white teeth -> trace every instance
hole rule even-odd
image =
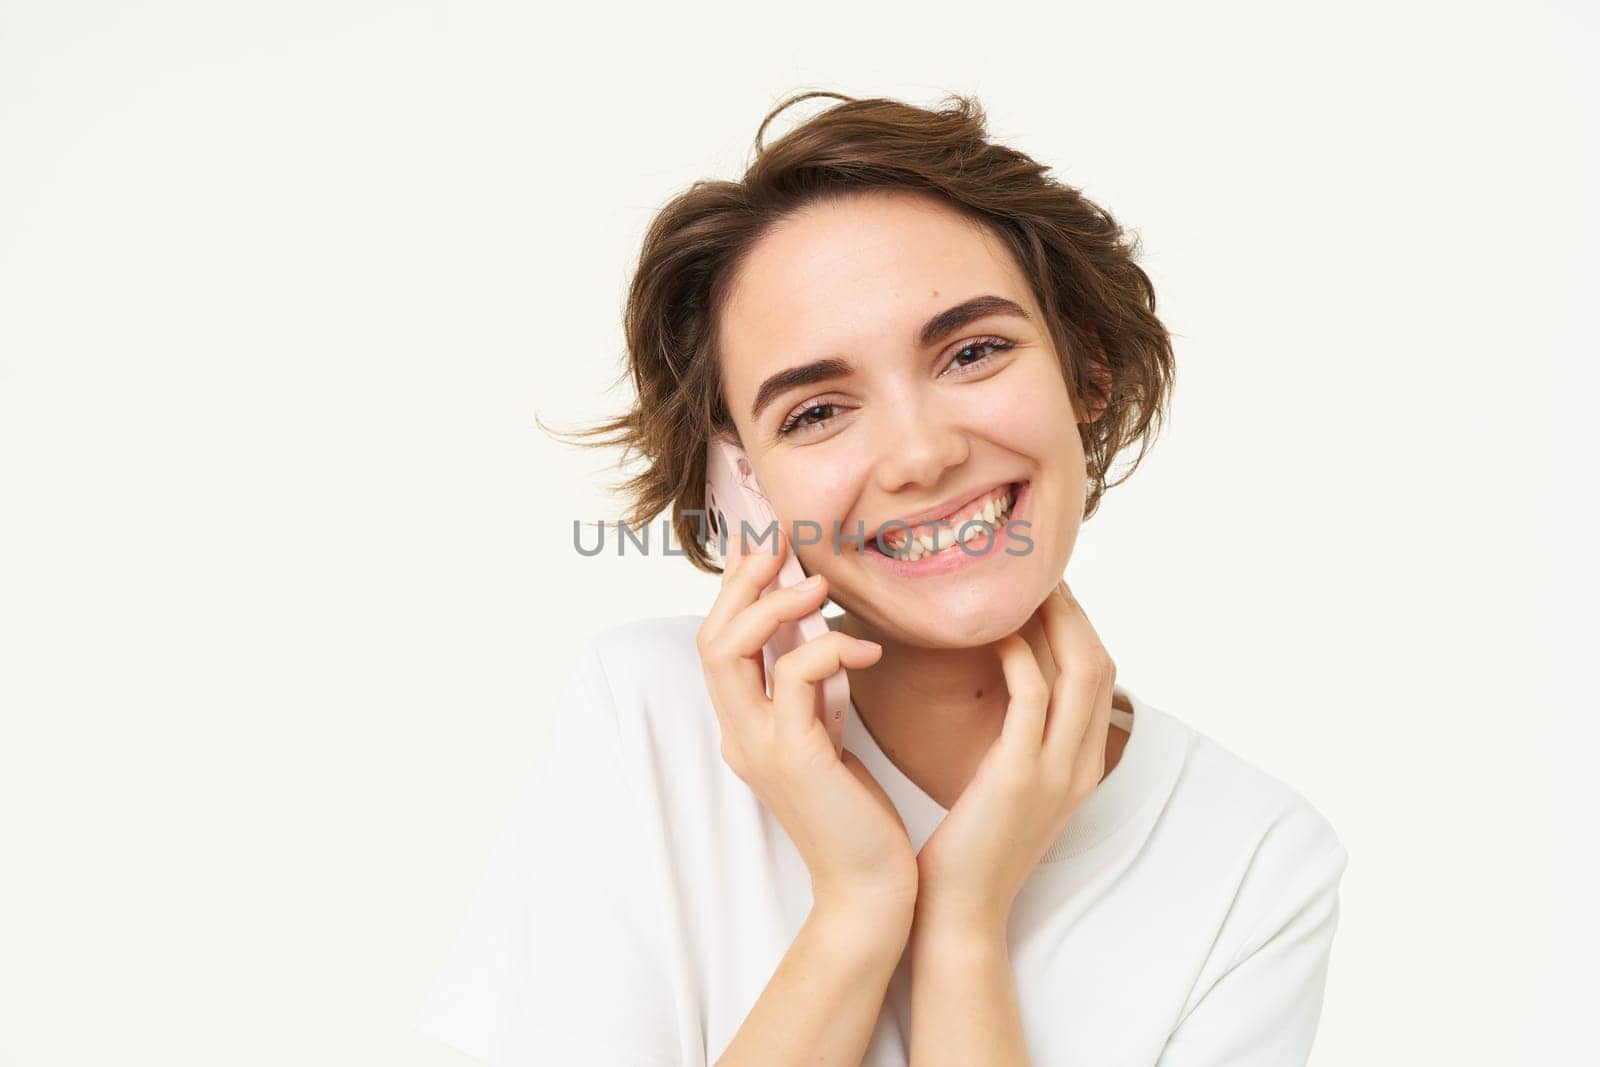
[[[986,533],[988,529],[1002,527],[1014,503],[1009,487],[998,495],[985,500],[983,506],[961,521],[954,521],[911,539],[909,547],[900,558],[905,561],[915,561],[948,549],[959,541],[969,542]],[[883,544],[892,554],[906,547],[907,531],[901,527],[884,534]]]

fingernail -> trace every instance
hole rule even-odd
[[[796,584],[795,588],[806,590],[814,589],[821,583],[821,574],[814,574]]]
[[[881,650],[882,646],[878,643],[867,639],[855,638],[858,644],[870,650]]]

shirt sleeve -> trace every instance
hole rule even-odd
[[[1320,1017],[1333,939],[1339,920],[1339,884],[1348,861],[1347,853],[1330,826],[1307,806],[1297,822],[1313,824],[1314,832],[1264,848],[1252,893],[1272,904],[1243,939],[1231,962],[1197,1000],[1171,1034],[1157,1067],[1280,1067],[1307,1064]]]
[[[605,1067],[664,1067],[681,1063],[662,887],[651,861],[636,790],[624,774],[615,704],[600,656],[591,643],[572,670],[556,707],[550,744],[497,839],[458,932],[414,1022],[415,1029],[495,1067],[580,1063]]]

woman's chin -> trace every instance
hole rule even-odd
[[[876,588],[871,591],[871,614],[877,623],[915,645],[940,648],[963,648],[989,644],[1021,629],[1032,615],[1038,598],[1033,596],[1035,584],[1030,568],[1018,567],[1006,575],[993,574],[984,580],[936,587],[916,583],[901,587]]]

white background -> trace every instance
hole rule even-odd
[[[791,90],[819,88],[933,104],[945,90],[976,92],[998,137],[1042,160],[1140,234],[1179,364],[1173,420],[1142,468],[1088,523],[1068,573],[1130,686],[1300,790],[1334,822],[1351,855],[1315,1064],[1573,1062],[1590,1046],[1595,986],[1594,760],[1592,447],[1597,172],[1593,9],[1575,3],[1288,5],[884,5],[577,6],[316,3],[50,4],[0,6],[0,1058],[0,1065],[452,1064],[466,1061],[408,1029],[518,786],[544,741],[551,696],[587,635],[615,620],[705,611],[717,584],[677,558],[578,558],[570,522],[615,516],[613,453],[570,450],[539,432],[533,415],[569,429],[626,405],[619,309],[644,226],[665,200],[698,177],[736,178],[765,111]]]

